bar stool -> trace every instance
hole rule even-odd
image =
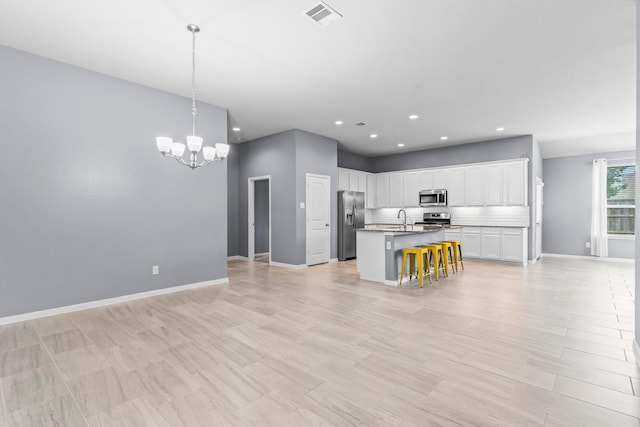
[[[451,243],[453,248],[454,259],[456,266],[456,270],[458,270],[457,265],[459,260],[463,271],[464,269],[461,246],[461,241],[457,240],[446,240],[445,242]]]
[[[422,247],[407,247],[409,248],[404,248],[403,253],[402,265],[399,285],[401,285],[404,274],[407,256],[409,256],[410,265],[409,270],[409,280],[411,280],[411,276],[414,269],[415,264],[417,264],[416,276],[418,277],[421,289],[423,286],[423,278],[425,267],[428,274],[429,282],[432,283],[428,262],[428,258],[426,266],[424,263],[424,257],[428,255],[428,250]]]
[[[433,262],[434,277],[436,281],[439,279],[439,271],[442,267],[442,272],[446,277],[446,272],[442,264],[444,256],[444,253],[440,244],[432,243],[428,245],[424,245],[421,247],[429,252],[427,252]]]
[[[455,274],[457,271],[457,265],[454,261],[454,248],[452,243],[448,241],[442,241],[441,244],[443,245],[443,249],[445,253],[445,264],[449,264],[448,265]]]
[[[449,275],[448,251],[448,247],[450,247],[449,243],[440,242],[430,243],[434,245],[440,246],[441,250],[441,261],[445,277]]]

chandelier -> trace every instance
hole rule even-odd
[[[215,144],[215,148],[210,146],[203,146],[203,138],[196,135],[195,124],[197,112],[196,106],[195,85],[195,46],[196,34],[201,30],[197,25],[191,24],[186,27],[192,34],[192,134],[186,137],[187,145],[190,155],[189,161],[184,161],[183,156],[185,149],[185,144],[180,142],[173,141],[171,137],[156,137],[157,148],[163,156],[173,158],[182,164],[194,169],[204,166],[216,160],[223,160],[227,157],[229,150],[229,145],[222,143]],[[204,160],[198,164],[197,154],[202,150]]]

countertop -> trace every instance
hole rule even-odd
[[[459,226],[445,226],[445,227],[437,225],[414,225],[408,224],[405,229],[403,225],[397,224],[365,224],[365,228],[356,229],[358,231],[373,232],[396,233],[408,234],[415,233],[422,233],[462,228]]]

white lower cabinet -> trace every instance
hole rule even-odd
[[[479,258],[483,259],[516,262],[526,264],[527,260],[527,228],[487,227],[463,227],[460,233],[461,235],[462,251],[464,258]],[[448,240],[456,240],[455,238],[449,239],[445,231],[445,238]]]
[[[527,251],[524,246],[523,234],[519,229],[516,230],[503,230],[501,239],[502,259],[506,261],[514,261],[518,262],[523,260],[523,253]]]
[[[463,257],[480,258],[481,256],[481,228],[463,227],[461,234],[461,241]]]
[[[483,228],[481,231],[481,258],[488,259],[501,259],[501,240],[500,229],[496,228]]]

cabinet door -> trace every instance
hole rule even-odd
[[[376,175],[372,174],[366,174],[366,181],[365,206],[367,208],[377,208],[376,180]]]
[[[465,185],[465,206],[484,206],[484,200],[485,185],[484,180],[484,165],[480,165],[476,166],[464,167]]]
[[[427,189],[447,189],[447,177],[445,169],[440,169],[432,172],[432,187]]]
[[[497,260],[501,259],[501,250],[500,229],[483,229],[481,233],[482,238],[481,241],[481,248],[482,258],[489,259],[493,259]]]
[[[526,164],[527,163],[518,161],[519,162],[505,163],[504,166],[504,189],[505,205],[516,205],[527,206],[527,191],[526,187],[527,183]]]
[[[485,205],[490,206],[494,206],[503,205],[503,164],[490,164],[485,166]]]
[[[359,187],[359,173],[358,171],[350,170],[349,173],[349,190],[352,191],[358,191]]]
[[[430,190],[434,189],[434,172],[430,171],[424,171],[420,173],[419,181],[420,179],[419,187],[419,191],[424,190]]]
[[[481,258],[481,234],[479,229],[475,228],[463,228],[461,234],[461,239],[463,259],[466,257],[477,258]]]
[[[358,172],[358,187],[357,191],[366,193],[367,191],[367,173],[365,172]]]
[[[376,205],[378,208],[389,207],[389,175],[385,174],[377,174],[376,177]]]
[[[403,197],[403,207],[415,207],[419,206],[419,193],[421,184],[420,180],[421,176],[421,172],[411,172],[404,174]]]
[[[502,259],[506,261],[512,261],[523,262],[523,238],[522,231],[508,230],[503,230],[502,235],[501,243],[502,249]]]
[[[338,170],[338,189],[339,191],[343,190],[348,191],[349,189],[349,170],[348,170],[340,168]]]
[[[403,173],[395,173],[389,175],[389,207],[403,207]]]
[[[461,168],[450,168],[445,170],[446,178],[446,187],[448,194],[448,206],[465,206],[465,191],[464,168],[460,167]]]

